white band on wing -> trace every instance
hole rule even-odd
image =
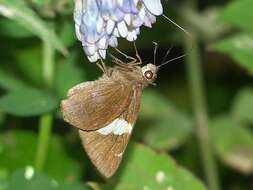
[[[117,135],[121,135],[126,133],[129,134],[131,133],[133,126],[129,123],[123,119],[116,118],[118,119],[116,119],[111,123],[105,127],[98,130],[96,131],[103,135],[107,135],[113,133],[111,134]]]

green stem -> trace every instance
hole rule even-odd
[[[51,113],[49,113],[41,116],[39,122],[39,133],[37,149],[35,164],[35,168],[40,171],[43,170],[46,161],[51,133],[51,132],[53,117]]]
[[[35,168],[40,171],[44,169],[47,157],[51,134],[53,121],[53,115],[52,113],[48,113],[43,115],[42,115],[39,120],[39,134],[38,139],[37,150],[35,160]],[[43,68],[43,76],[45,85],[50,89],[51,88],[53,84],[54,68],[54,57],[55,59],[54,52],[54,48],[52,47],[50,42],[46,40],[43,40],[43,58],[42,62]]]
[[[185,47],[186,51],[192,48],[192,44],[196,44],[193,49],[191,53],[186,57],[188,78],[189,80],[191,92],[194,112],[196,125],[196,130],[200,151],[207,184],[210,190],[220,190],[218,174],[211,144],[210,144],[208,124],[208,117],[205,99],[204,87],[203,76],[201,65],[201,59],[200,55],[201,53],[198,44],[198,39],[195,32],[192,32],[192,41],[188,40],[190,39],[185,40]],[[196,11],[197,0],[188,0],[184,6],[189,8],[189,10]]]
[[[187,69],[188,75],[191,91],[193,106],[195,116],[196,124],[196,129],[200,150],[204,169],[207,182],[210,190],[220,190],[219,184],[218,175],[215,161],[211,145],[210,144],[208,125],[208,116],[206,107],[204,91],[203,84],[203,78],[201,68],[201,58],[199,57],[200,53],[199,47],[196,44],[190,54],[186,59],[187,63]],[[185,40],[185,49],[188,50],[192,48],[192,43],[198,44],[196,39],[193,35],[192,41],[188,40]]]
[[[42,64],[43,70],[43,77],[45,84],[48,88],[51,88],[53,84],[54,78],[54,65],[55,51],[51,44],[48,40],[44,40],[43,43],[43,66]]]

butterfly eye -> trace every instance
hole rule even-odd
[[[150,71],[146,71],[144,74],[145,78],[149,80],[151,80],[153,77],[153,72],[149,70]]]

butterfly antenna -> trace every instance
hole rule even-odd
[[[194,44],[193,43],[193,38],[191,34],[185,29],[178,24],[174,21],[164,14],[162,16],[168,21],[174,25],[178,28],[190,38],[192,43],[191,42],[191,47],[189,51],[175,58],[169,60],[165,62],[164,62],[157,67],[159,68],[169,63],[179,59],[183,58],[189,54],[193,49]]]
[[[173,49],[173,44],[167,51],[162,61],[162,63],[164,63],[172,49]]]
[[[157,52],[158,44],[157,42],[153,42],[154,46],[155,46],[154,49],[154,62],[153,62],[155,66],[156,64],[156,56]]]

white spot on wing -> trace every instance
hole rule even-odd
[[[116,119],[111,123],[105,127],[98,130],[96,131],[103,135],[107,135],[113,133],[111,134],[118,135],[122,135],[126,133],[129,134],[131,133],[133,127],[132,126],[132,125],[123,119],[120,119],[118,118]]]
[[[114,155],[117,157],[122,157],[123,155],[123,151],[122,153],[116,154]]]

